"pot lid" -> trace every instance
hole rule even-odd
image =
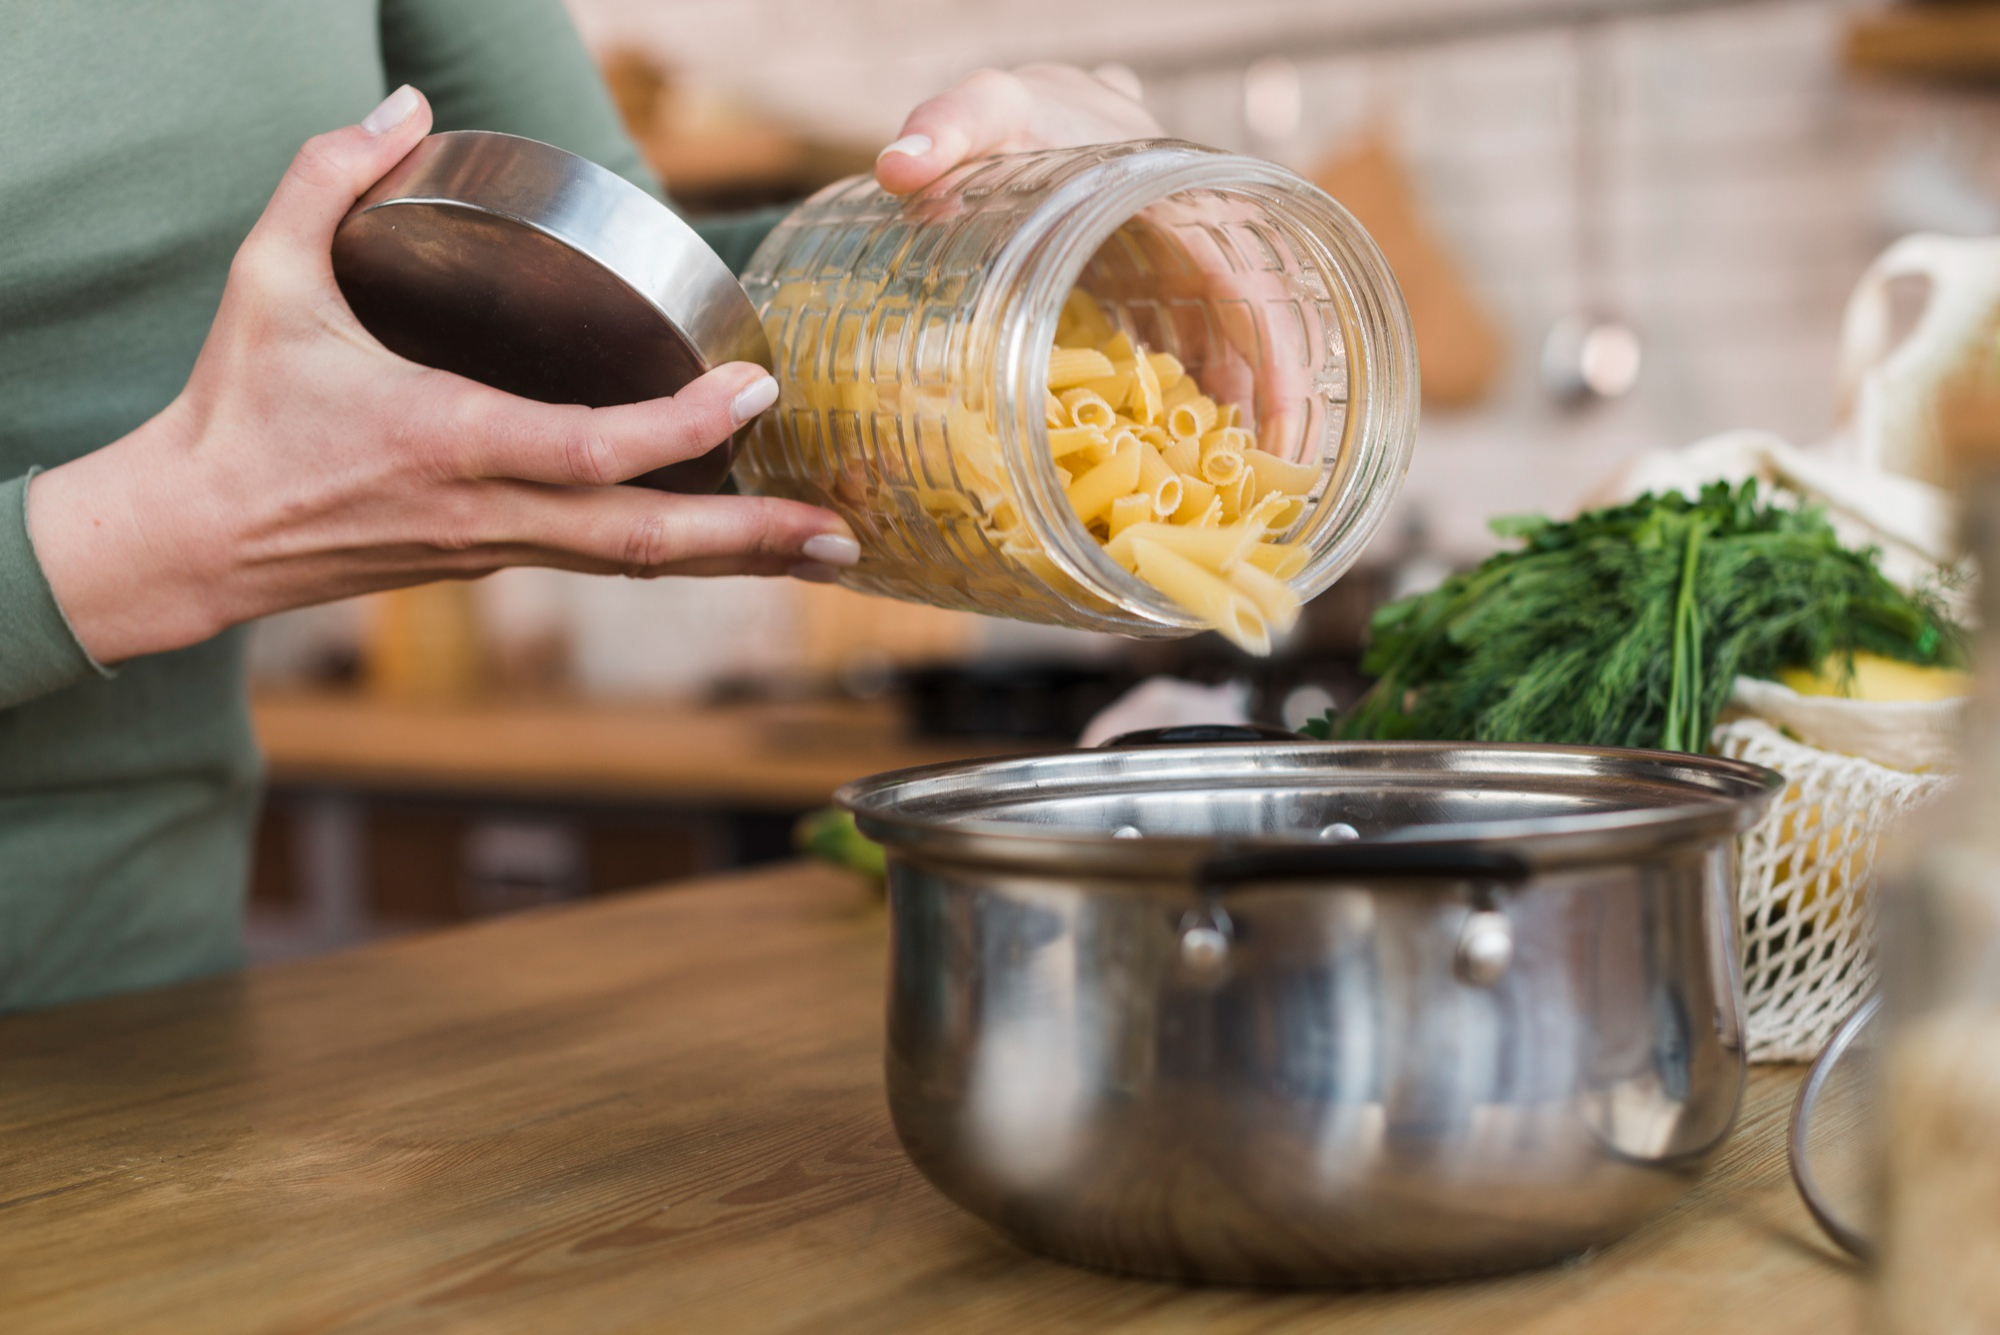
[[[360,322],[387,347],[406,358],[542,402],[608,406],[670,395],[715,365],[738,359],[770,366],[770,352],[756,310],[723,261],[669,208],[629,181],[581,157],[533,140],[491,132],[463,131],[430,135],[358,201],[335,233],[332,254],[335,277]],[[726,479],[733,456],[733,441],[709,453],[634,479],[645,485],[681,492],[714,492]]]
[[[1119,747],[957,763],[893,772],[850,783],[835,795],[864,833],[905,856],[1101,876],[1183,876],[1221,856],[1276,857],[1269,865],[1351,873],[1509,880],[1540,868],[1656,856],[1736,834],[1751,825],[1785,781],[1773,771],[1743,762],[1681,753],[1607,748],[1436,742],[1296,742]]]

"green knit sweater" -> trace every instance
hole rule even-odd
[[[303,139],[359,119],[393,87],[408,81],[429,95],[439,130],[485,127],[566,146],[656,190],[558,0],[104,0],[98,3],[0,5],[0,1011],[38,1006],[233,968],[241,961],[241,916],[261,770],[246,710],[242,631],[104,671],[90,661],[67,626],[30,549],[23,516],[27,476],[120,438],[163,408],[183,386],[216,308],[231,257]],[[771,224],[769,215],[702,229],[739,269]]]

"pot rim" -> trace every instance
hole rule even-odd
[[[1403,741],[1339,742],[1302,739],[1296,742],[1231,742],[1207,745],[1059,751],[945,763],[888,772],[846,783],[833,795],[836,804],[854,815],[861,832],[903,858],[1111,880],[1186,878],[1218,857],[1324,847],[1314,831],[1246,836],[1166,835],[1119,839],[1108,832],[1069,831],[963,814],[1061,796],[1065,791],[1135,792],[1179,787],[1248,788],[1291,777],[1325,788],[1365,783],[1488,780],[1525,792],[1628,790],[1636,801],[1629,808],[1580,814],[1406,826],[1339,845],[1358,854],[1356,879],[1372,879],[1362,864],[1381,864],[1380,850],[1434,855],[1439,867],[1479,865],[1478,855],[1501,855],[1526,871],[1683,855],[1749,828],[1787,781],[1774,770],[1742,761],[1670,751],[1532,744]],[[1479,879],[1470,870],[1450,878]]]

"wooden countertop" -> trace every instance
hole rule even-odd
[[[1010,750],[1007,742],[919,742],[906,739],[900,716],[888,705],[838,702],[699,706],[649,702],[605,703],[567,700],[502,700],[456,705],[400,704],[361,694],[261,694],[252,702],[256,728],[274,782],[438,791],[540,795],[794,809],[821,805],[839,784],[871,773]]]
[[[9,1335],[55,1332],[519,1331],[862,1332],[1531,1332],[1535,1335],[1838,1335],[1859,1330],[1857,1273],[1822,1240],[1791,1193],[1781,1135],[1797,1069],[1755,1069],[1742,1123],[1718,1167],[1683,1203],[1624,1242],[1578,1265],[1489,1282],[1355,1294],[1185,1288],[1081,1270],[1021,1253],[929,1190],[897,1150],[879,1086],[884,916],[865,889],[837,873],[796,867],[527,915],[167,990],[0,1020],[0,1284]]]

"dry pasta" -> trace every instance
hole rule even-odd
[[[1139,346],[1111,324],[1095,301],[1079,290],[1067,299],[1050,358],[1050,382],[1075,427],[1050,430],[1051,448],[1059,459],[1082,452],[1099,462],[1067,487],[1074,512],[1116,561],[1246,649],[1261,654],[1298,620],[1299,601],[1288,583],[1307,563],[1304,547],[1272,541],[1299,520],[1322,470],[1256,449],[1236,404],[1219,404],[1205,393],[1175,357]]]
[[[1052,391],[1086,385],[1093,381],[1113,375],[1115,369],[1109,358],[1094,348],[1058,348],[1050,354],[1047,374],[1049,387]]]
[[[1175,356],[1137,344],[1089,294],[1078,288],[1065,302],[1047,358],[1043,420],[1055,475],[1073,512],[1110,559],[1243,648],[1261,654],[1298,619],[1299,602],[1289,583],[1309,562],[1307,547],[1278,540],[1300,521],[1324,471],[1316,464],[1296,463],[1259,449],[1238,405],[1214,400]],[[913,499],[938,524],[958,531],[967,550],[981,546],[1058,590],[1076,587],[1024,520],[991,413],[962,387],[952,386],[925,407],[943,415],[943,431],[906,433]],[[786,377],[788,405],[831,416],[912,412],[908,388],[888,389],[867,371],[855,324],[817,334],[827,355]]]

